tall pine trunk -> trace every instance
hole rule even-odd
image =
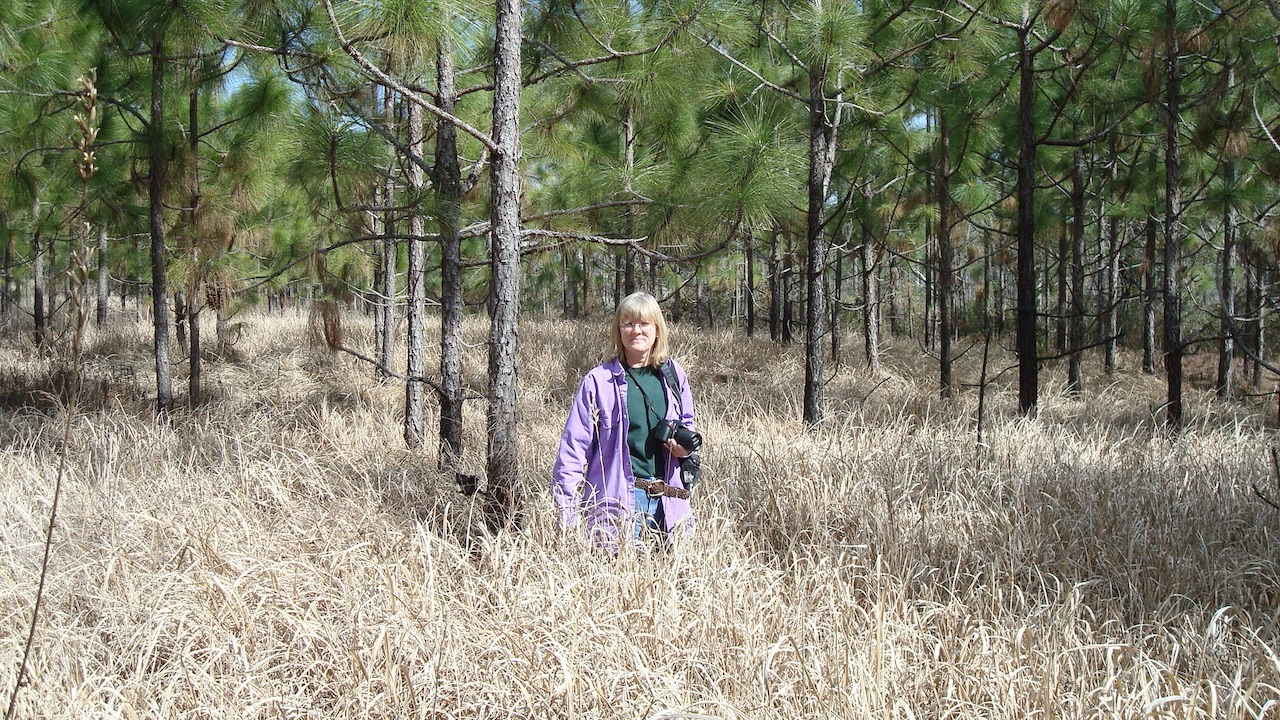
[[[1119,330],[1120,266],[1121,254],[1119,238],[1120,218],[1114,213],[1107,213],[1105,229],[1104,269],[1101,315],[1102,328],[1104,335],[1104,370],[1108,376],[1114,375],[1117,368],[1117,349]],[[1108,170],[1110,187],[1116,188],[1119,174],[1119,161],[1114,133],[1109,140],[1108,151]]]
[[[157,38],[152,42],[150,112],[148,124],[149,175],[148,186],[152,309],[153,313],[153,348],[156,372],[156,406],[158,413],[167,414],[173,410],[172,382],[168,343],[169,339],[167,273],[167,251],[164,232],[164,191],[167,152],[164,143],[164,90],[165,68],[163,41]]]
[[[395,220],[392,208],[396,205],[395,198],[395,184],[393,171],[388,167],[385,179],[375,190],[378,218],[379,240],[376,244],[377,260],[376,286],[377,304],[375,308],[376,345],[377,367],[374,374],[379,378],[387,378],[393,365],[396,306],[397,244],[394,238],[395,230]],[[382,90],[384,116],[387,128],[394,133],[397,126],[394,94],[388,87]]]
[[[441,237],[441,387],[439,429],[440,453],[439,465],[442,471],[452,472],[462,451],[463,426],[462,329],[463,313],[461,243],[459,224],[461,196],[461,175],[457,149],[457,131],[452,123],[442,119],[437,124],[434,183],[437,203],[437,216]],[[437,55],[437,83],[439,107],[446,113],[453,114],[456,100],[455,69],[452,49],[447,40],[442,40]]]
[[[408,103],[407,129],[408,151],[413,157],[407,164],[407,179],[411,198],[408,221],[409,227],[408,255],[406,274],[407,312],[406,373],[409,378],[405,388],[404,439],[409,448],[419,448],[425,439],[424,413],[425,386],[422,380],[425,368],[425,284],[424,277],[426,257],[425,222],[421,205],[425,188],[425,172],[419,160],[423,157],[424,141],[423,111],[419,103]]]
[[[939,392],[942,398],[950,398],[953,393],[952,382],[952,340],[955,330],[953,326],[954,315],[952,307],[954,291],[954,252],[952,240],[952,226],[950,188],[951,172],[950,163],[950,128],[945,111],[939,110],[938,119],[939,153],[935,184],[939,217],[937,235],[937,260],[938,288],[937,311],[939,322],[938,348],[939,360]]]
[[[755,290],[754,234],[749,229],[744,235],[743,242],[745,273],[746,277],[745,286],[745,293],[746,333],[749,338],[754,336],[756,319]]]
[[[189,195],[187,204],[185,236],[187,241],[187,250],[195,260],[187,284],[187,311],[190,334],[189,352],[188,405],[194,409],[201,401],[202,366],[200,313],[203,300],[200,290],[203,286],[199,258],[199,245],[197,235],[197,221],[201,199],[199,169],[199,127],[198,123],[199,95],[196,73],[192,70],[192,87],[189,93],[188,113],[189,117],[188,137],[190,158],[189,167]]]
[[[863,303],[864,348],[868,368],[873,375],[879,375],[881,371],[879,346],[880,316],[879,280],[877,274],[876,255],[872,239],[872,234],[867,224],[862,224],[861,267]]]
[[[519,477],[516,397],[520,275],[520,125],[521,0],[497,0],[495,24],[494,81],[492,123],[493,140],[499,149],[491,157],[491,266],[493,309],[489,341],[489,375],[487,459],[488,499],[487,517],[492,528],[507,526],[514,520],[518,500],[517,485]]]
[[[808,428],[818,424],[824,417],[823,337],[825,330],[826,298],[824,292],[824,274],[827,251],[825,235],[824,209],[831,170],[829,123],[826,109],[825,90],[827,71],[824,61],[819,58],[809,69],[809,164],[806,237],[807,247],[805,280],[806,286],[805,371],[803,409],[803,421]],[[813,0],[818,5],[822,0]]]
[[[1077,148],[1074,154],[1070,197],[1073,211],[1070,235],[1069,269],[1070,273],[1070,300],[1068,324],[1069,344],[1068,378],[1066,390],[1069,395],[1077,395],[1083,390],[1082,367],[1085,325],[1084,294],[1084,254],[1086,183],[1083,151]]]
[[[47,290],[46,265],[39,199],[33,199],[31,214],[34,231],[32,241],[33,260],[32,267],[33,302],[34,342],[37,348],[45,348],[48,333],[47,324],[46,299]]]
[[[1182,209],[1182,201],[1180,185],[1181,163],[1179,128],[1181,121],[1181,82],[1180,47],[1176,24],[1176,0],[1166,0],[1166,23],[1168,47],[1166,69],[1165,186],[1165,214],[1163,226],[1164,256],[1165,271],[1163,277],[1164,354],[1167,386],[1166,416],[1171,426],[1180,427],[1183,415],[1182,393],[1183,349],[1181,334],[1181,310],[1179,282],[1181,258],[1180,250],[1181,236],[1178,225]]]
[[[1158,239],[1157,223],[1154,214],[1148,214],[1144,227],[1144,264],[1145,268],[1143,294],[1143,373],[1154,374],[1155,370],[1156,338],[1156,306],[1158,298],[1156,280],[1156,262]]]
[[[1232,395],[1232,366],[1234,358],[1235,294],[1235,243],[1237,216],[1232,200],[1228,197],[1223,208],[1223,243],[1220,268],[1220,316],[1219,328],[1220,336],[1216,388],[1217,397],[1221,400],[1229,400]],[[1228,160],[1223,169],[1224,183],[1229,187],[1235,183],[1235,164]]]
[[[97,253],[96,303],[95,324],[101,326],[105,325],[110,300],[109,295],[109,272],[107,264],[108,238],[106,227],[100,225],[97,232]]]
[[[1034,203],[1034,167],[1037,147],[1033,119],[1034,75],[1034,57],[1029,48],[1030,31],[1022,30],[1018,34],[1020,75],[1019,92],[1019,159],[1016,191],[1017,199],[1017,304],[1016,341],[1019,369],[1019,409],[1024,414],[1032,413],[1038,402],[1037,320],[1036,297]]]

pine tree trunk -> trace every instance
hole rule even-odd
[[[1105,355],[1104,360],[1104,369],[1108,376],[1113,376],[1117,368],[1117,352],[1119,321],[1119,274],[1120,270],[1119,229],[1119,217],[1110,217],[1107,222],[1105,259],[1106,267],[1104,279],[1103,305],[1102,310]]]
[[[771,232],[771,239],[769,263],[769,323],[770,337],[773,342],[778,342],[782,339],[781,296],[783,289],[780,277],[781,267],[779,241],[781,231],[776,228]]]
[[[744,255],[746,282],[745,302],[746,322],[746,333],[748,337],[753,337],[756,323],[755,288],[754,235],[749,230],[744,236]]]
[[[215,289],[215,301],[214,306],[215,312],[216,349],[220,357],[224,355],[230,350],[233,339],[230,335],[229,311],[230,291],[225,283],[220,282]]]
[[[1181,303],[1179,283],[1181,259],[1181,236],[1178,226],[1182,210],[1182,201],[1180,185],[1181,161],[1179,126],[1181,119],[1181,74],[1179,36],[1176,27],[1176,0],[1166,0],[1166,11],[1168,54],[1166,61],[1165,194],[1165,216],[1163,226],[1164,256],[1165,272],[1162,292],[1164,309],[1164,353],[1167,389],[1166,414],[1169,423],[1176,428],[1181,425],[1183,415],[1182,394],[1183,349],[1181,333]]]
[[[861,261],[863,301],[864,348],[868,368],[874,376],[881,373],[879,343],[879,332],[880,326],[879,313],[880,303],[876,256],[869,228],[864,223],[862,230]]]
[[[43,238],[40,225],[39,199],[33,201],[32,216],[33,224],[35,228],[32,240],[33,259],[32,270],[34,337],[35,347],[44,349],[48,336],[46,305],[47,284],[45,268],[46,264]]]
[[[188,198],[184,232],[187,248],[192,257],[197,257],[196,228],[201,198],[199,168],[199,126],[198,122],[199,94],[193,67],[192,87],[189,93],[188,113],[189,117],[188,138],[190,156]],[[201,401],[202,361],[199,316],[203,299],[200,295],[203,279],[197,262],[188,281],[187,314],[191,335],[189,349],[188,405],[192,408],[197,407]]]
[[[591,258],[589,258],[585,248],[580,248],[579,257],[579,262],[582,273],[581,304],[580,309],[585,310],[591,307],[593,272],[591,265]],[[575,316],[580,308],[575,304]]]
[[[1156,305],[1157,301],[1156,264],[1158,231],[1155,217],[1149,213],[1145,223],[1144,230],[1145,243],[1144,248],[1145,274],[1144,279],[1143,306],[1143,373],[1155,374],[1156,337]]]
[[[411,159],[407,164],[407,179],[411,200],[409,215],[409,234],[406,276],[407,308],[406,373],[410,378],[405,387],[405,405],[403,435],[407,448],[421,447],[425,437],[424,417],[425,391],[424,383],[416,378],[423,378],[425,367],[425,297],[424,276],[426,259],[425,246],[425,222],[421,208],[422,198],[425,191],[425,173],[421,164]],[[409,152],[416,158],[423,158],[425,128],[422,107],[416,103],[408,103],[407,134]]]
[[[519,248],[521,229],[519,210],[520,184],[520,110],[521,0],[497,0],[494,64],[493,139],[500,150],[491,157],[492,186],[491,203],[492,250],[491,267],[494,305],[489,342],[489,383],[487,469],[489,507],[486,513],[492,528],[508,526],[514,519],[518,500],[517,370],[520,270]]]
[[[197,408],[202,401],[202,360],[200,316],[201,312],[201,300],[196,292],[191,292],[188,299],[188,320],[190,332],[188,393],[189,393],[188,403],[191,408]]]
[[[385,276],[388,271],[385,256],[385,250],[388,240],[383,233],[381,219],[376,209],[368,212],[366,217],[373,239],[374,257],[373,286],[370,294],[373,305],[374,333],[375,378],[383,379],[387,377],[386,369],[390,367],[390,358],[385,356],[386,338],[390,331],[385,310],[388,301],[383,293]],[[382,182],[375,182],[373,190],[373,204],[376,208],[385,204]]]
[[[952,339],[954,334],[952,305],[954,292],[952,226],[950,188],[951,172],[950,163],[950,130],[948,120],[944,112],[939,111],[938,118],[939,148],[938,164],[935,179],[939,217],[937,236],[937,258],[938,288],[937,313],[939,320],[939,392],[941,397],[948,398],[953,396],[952,377]]]
[[[578,300],[580,292],[579,288],[580,284],[577,280],[578,274],[575,264],[577,257],[568,246],[561,250],[563,303],[562,313],[564,318],[578,318]]]
[[[1233,327],[1235,323],[1235,242],[1237,214],[1229,197],[1223,210],[1223,245],[1221,253],[1220,280],[1220,319],[1219,328],[1220,336],[1217,375],[1215,386],[1217,397],[1221,400],[1229,400],[1233,394],[1232,379],[1232,366],[1234,359],[1234,344]],[[1235,183],[1235,167],[1233,162],[1227,162],[1224,167],[1223,174],[1224,183],[1229,187]]]
[[[437,212],[442,244],[441,269],[442,294],[441,303],[441,387],[439,429],[440,452],[439,467],[446,472],[454,472],[463,447],[463,420],[462,333],[463,311],[461,243],[459,220],[461,197],[461,174],[457,148],[457,129],[450,123],[441,119],[437,124],[434,185],[437,197]],[[443,40],[438,50],[437,75],[439,108],[452,115],[456,104],[455,69],[452,47]]]
[[[1085,203],[1085,187],[1086,183],[1083,151],[1078,147],[1074,153],[1072,179],[1070,194],[1073,215],[1070,232],[1070,253],[1069,258],[1070,280],[1070,312],[1068,320],[1069,344],[1068,378],[1066,390],[1068,395],[1077,395],[1083,391],[1082,368],[1085,325],[1084,298],[1085,282],[1084,269]]]
[[[821,422],[825,414],[824,398],[823,339],[825,328],[826,298],[824,292],[824,274],[827,251],[824,226],[824,210],[831,170],[831,157],[828,146],[832,138],[828,133],[831,126],[827,118],[825,91],[827,69],[824,60],[818,59],[809,69],[809,165],[806,238],[807,250],[805,281],[807,290],[806,297],[805,377],[804,382],[803,419],[806,426],[811,427]],[[822,0],[813,0],[819,6]]]
[[[830,287],[827,294],[831,298],[829,310],[830,344],[831,359],[834,367],[838,368],[840,364],[840,356],[842,341],[840,322],[843,297],[844,255],[843,251],[837,250],[835,254],[834,276],[830,280]]]
[[[1117,368],[1117,350],[1119,330],[1120,262],[1119,231],[1120,219],[1113,214],[1107,219],[1106,230],[1105,268],[1104,279],[1102,317],[1105,353],[1104,360],[1104,368],[1107,376],[1113,376]],[[1110,181],[1112,188],[1116,186],[1119,174],[1119,161],[1114,134],[1109,141],[1108,158]]]
[[[989,336],[992,329],[991,317],[992,291],[993,254],[994,250],[990,231],[984,230],[982,234],[983,240],[983,251],[981,301],[976,310],[981,318],[981,327],[985,336]]]
[[[98,227],[97,246],[96,310],[95,319],[95,324],[100,327],[105,324],[110,300],[109,295],[109,273],[107,263],[108,238],[105,226]]]
[[[783,271],[782,284],[781,341],[785,344],[791,344],[794,340],[793,326],[795,321],[794,296],[793,287],[796,275],[792,267],[793,258],[788,254]]]
[[[15,238],[9,226],[9,216],[8,212],[0,210],[0,231],[7,239],[4,245],[3,258],[3,287],[0,293],[0,318],[6,323],[12,318],[12,309],[16,300],[15,296],[16,290],[13,280],[13,262]]]
[[[189,349],[187,333],[187,314],[188,308],[185,290],[179,289],[173,293],[174,320],[174,327],[176,343],[183,352],[189,353]]]
[[[153,348],[155,360],[157,396],[156,403],[157,411],[163,415],[173,410],[172,384],[168,344],[169,340],[167,275],[167,251],[164,233],[164,215],[163,198],[166,170],[166,149],[164,143],[164,90],[165,66],[162,41],[157,38],[152,42],[150,115],[148,125],[149,175],[148,186],[152,309],[153,313]]]
[[[380,325],[382,329],[378,344],[378,358],[380,367],[375,374],[380,378],[389,377],[388,371],[393,367],[393,361],[396,344],[395,336],[397,309],[397,272],[398,244],[394,237],[396,229],[393,213],[389,208],[395,204],[395,184],[389,175],[380,194],[381,202],[389,209],[383,210],[381,223],[378,264],[381,271],[379,277],[379,304],[375,312],[381,317]]]
[[[375,370],[375,377],[381,380],[388,379],[394,364],[397,294],[398,243],[395,239],[396,227],[395,211],[391,208],[396,206],[396,188],[394,166],[385,169],[385,178],[374,190],[375,204],[378,215],[379,240],[376,244],[377,279],[375,284],[379,302],[375,310],[377,335],[375,343],[378,366]],[[396,107],[395,93],[387,88],[381,88],[382,108],[385,124],[390,132],[396,133],[399,126]]]
[[[936,284],[936,242],[934,238],[935,232],[933,223],[930,219],[926,219],[925,223],[923,252],[924,258],[921,268],[923,275],[923,313],[922,324],[924,335],[924,348],[931,353],[936,350],[936,299],[937,295]],[[932,175],[925,179],[932,193]]]
[[[1060,355],[1066,354],[1068,347],[1068,296],[1069,284],[1068,275],[1070,247],[1069,227],[1064,226],[1060,229],[1058,241],[1058,260],[1056,268],[1056,276],[1055,343],[1056,352]]]
[[[1266,352],[1265,343],[1266,339],[1265,328],[1267,313],[1267,307],[1264,300],[1267,296],[1268,275],[1266,269],[1259,266],[1256,272],[1257,279],[1254,285],[1256,295],[1254,329],[1254,341],[1258,360],[1266,361]],[[1256,390],[1261,390],[1263,386],[1264,368],[1262,362],[1255,362],[1253,366],[1252,384]]]
[[[1037,311],[1036,298],[1034,199],[1034,167],[1037,148],[1033,118],[1034,58],[1028,46],[1030,32],[1023,30],[1018,34],[1020,75],[1019,92],[1020,145],[1016,193],[1017,197],[1017,349],[1019,368],[1019,409],[1024,414],[1030,414],[1038,403]]]

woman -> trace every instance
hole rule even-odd
[[[597,545],[614,546],[621,530],[637,538],[654,532],[664,537],[677,529],[692,529],[691,510],[680,472],[680,461],[692,452],[668,435],[672,427],[694,427],[693,400],[684,369],[668,357],[668,329],[656,298],[641,291],[622,299],[611,325],[615,356],[588,372],[582,380],[566,421],[553,471],[553,490],[561,528],[583,528]],[[667,377],[675,378],[674,388]]]

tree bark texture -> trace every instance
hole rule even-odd
[[[1069,348],[1067,391],[1068,395],[1077,395],[1083,390],[1082,369],[1085,323],[1084,294],[1085,289],[1084,252],[1086,188],[1085,167],[1083,152],[1079,147],[1074,154],[1070,197],[1072,205],[1072,221],[1070,231],[1070,247],[1069,260],[1070,290],[1068,326]]]
[[[109,272],[107,264],[108,236],[106,226],[100,225],[97,232],[97,253],[96,303],[95,324],[101,326],[105,324],[109,305]]]
[[[935,186],[939,216],[937,235],[937,258],[938,288],[937,311],[939,319],[939,393],[942,398],[952,397],[952,356],[954,280],[953,269],[952,219],[950,191],[951,170],[950,165],[950,129],[945,111],[939,110],[938,119],[939,152]]]
[[[1154,374],[1155,370],[1156,340],[1156,310],[1157,300],[1156,267],[1158,236],[1158,229],[1155,215],[1148,215],[1144,227],[1144,264],[1143,313],[1143,373]]]
[[[442,119],[437,123],[434,178],[437,206],[437,216],[441,238],[441,357],[440,361],[441,387],[439,427],[440,454],[439,467],[445,471],[452,471],[462,451],[463,431],[462,326],[463,315],[461,241],[459,226],[461,195],[461,174],[457,148],[457,129],[449,122]],[[452,47],[443,39],[438,50],[437,75],[438,99],[441,109],[453,115],[456,102],[455,70]]]
[[[807,244],[806,273],[805,379],[804,383],[803,420],[806,426],[811,427],[819,423],[824,417],[823,337],[825,333],[826,301],[823,278],[827,251],[824,224],[824,208],[831,167],[831,157],[828,151],[829,138],[825,96],[826,68],[819,60],[811,66],[809,74],[809,166],[806,237]]]
[[[1176,24],[1176,0],[1166,0],[1167,41],[1166,84],[1165,170],[1164,263],[1165,267],[1163,289],[1164,351],[1167,391],[1166,418],[1173,427],[1180,427],[1183,415],[1182,390],[1184,350],[1181,335],[1181,309],[1179,283],[1181,256],[1181,233],[1178,226],[1182,209],[1181,189],[1179,185],[1181,170],[1179,127],[1181,120],[1181,82],[1180,47]]]
[[[152,42],[150,111],[148,127],[149,169],[148,187],[152,308],[153,314],[153,350],[155,359],[157,396],[156,406],[158,413],[167,414],[173,410],[171,369],[168,345],[169,341],[167,272],[167,251],[165,239],[163,195],[166,172],[166,152],[163,129],[164,117],[164,82],[166,71],[163,42],[157,38]]]
[[[425,386],[421,379],[425,369],[425,292],[424,274],[426,258],[425,245],[425,221],[421,205],[425,186],[425,175],[421,163],[409,161],[407,165],[406,174],[411,199],[408,220],[409,238],[406,274],[407,309],[406,372],[410,379],[405,385],[405,405],[403,434],[406,445],[410,448],[420,447],[425,437],[424,416]],[[424,119],[422,107],[415,103],[408,103],[407,132],[409,151],[418,158],[422,157],[424,146]]]
[[[47,340],[46,285],[46,261],[40,215],[40,203],[38,197],[33,199],[31,212],[33,226],[32,249],[33,254],[32,273],[34,343],[37,348],[43,348]]]
[[[1238,219],[1232,200],[1228,196],[1223,209],[1223,245],[1221,253],[1220,280],[1220,316],[1219,329],[1220,334],[1218,366],[1215,386],[1217,397],[1221,400],[1229,400],[1232,395],[1232,367],[1235,352],[1233,331],[1235,315],[1235,242]],[[1223,169],[1224,183],[1230,187],[1235,181],[1235,164],[1228,160]]]
[[[1016,343],[1019,366],[1019,409],[1024,414],[1031,414],[1038,402],[1038,376],[1034,209],[1034,166],[1037,148],[1033,118],[1034,58],[1028,46],[1029,31],[1021,31],[1018,38],[1020,72],[1019,95],[1019,159],[1016,191],[1017,199],[1017,338]]]
[[[863,304],[864,348],[868,368],[874,376],[881,373],[879,344],[880,323],[879,312],[880,304],[876,254],[870,230],[864,222],[862,227],[861,265]]]
[[[514,520],[517,502],[518,460],[517,410],[516,393],[517,388],[518,310],[520,283],[520,141],[519,112],[520,106],[521,0],[496,0],[494,92],[492,120],[493,139],[499,150],[492,156],[491,223],[492,228],[491,261],[493,310],[489,342],[489,390],[487,419],[488,435],[487,441],[488,517],[493,528],[507,526]]]

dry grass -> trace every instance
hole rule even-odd
[[[695,538],[667,554],[606,557],[581,551],[553,531],[546,482],[568,398],[601,349],[594,327],[528,319],[523,323],[522,462],[528,510],[523,531],[487,538],[472,535],[471,505],[435,469],[434,449],[404,450],[399,423],[402,387],[374,382],[370,370],[312,345],[305,315],[249,318],[233,361],[208,363],[209,404],[160,424],[151,419],[146,327],[117,327],[90,338],[85,399],[69,447],[61,447],[58,363],[37,358],[14,334],[1,339],[0,488],[0,683],[10,692],[33,599],[54,474],[61,452],[70,460],[44,612],[19,718],[1027,718],[1251,718],[1280,716],[1280,589],[1279,514],[1254,498],[1250,484],[1272,483],[1266,449],[1275,441],[1258,408],[1189,397],[1190,430],[1172,438],[1155,423],[1160,381],[1130,374],[1112,384],[1093,376],[1085,399],[1065,399],[1050,367],[1040,417],[1020,420],[1008,375],[991,391],[984,447],[975,446],[976,390],[948,403],[933,399],[931,366],[904,340],[890,350],[883,379],[846,366],[826,388],[833,419],[817,433],[799,427],[800,348],[681,328],[675,347],[694,381],[709,452]],[[484,326],[468,326],[467,382],[484,391]],[[483,468],[483,406],[467,407],[468,470]],[[348,316],[346,341],[371,346],[368,323]],[[961,377],[975,381],[976,352],[966,358]]]

